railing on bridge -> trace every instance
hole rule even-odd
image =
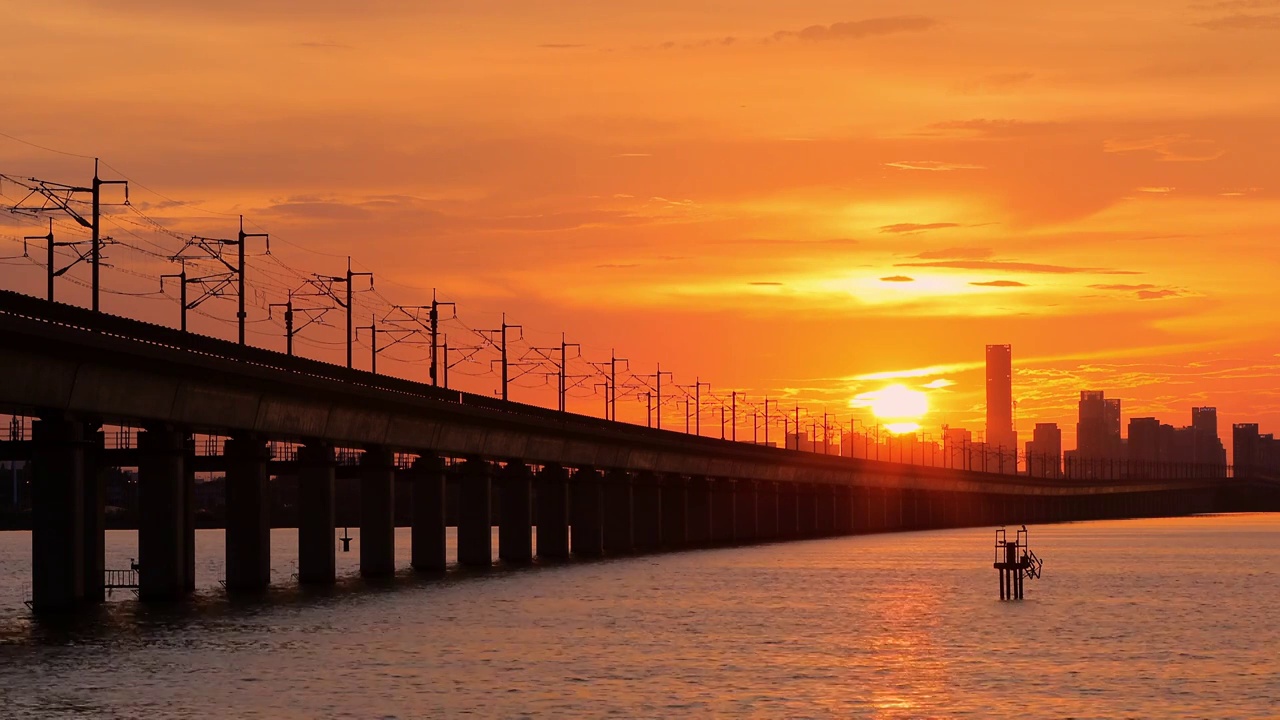
[[[139,588],[138,570],[134,568],[132,569],[106,569],[104,572],[104,587],[109,591],[115,589],[135,589]]]

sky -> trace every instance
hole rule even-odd
[[[896,383],[927,393],[926,433],[946,424],[984,430],[983,345],[1012,344],[1018,430],[1026,440],[1035,422],[1059,422],[1072,447],[1078,392],[1097,388],[1123,400],[1124,414],[1189,425],[1191,406],[1216,405],[1225,441],[1232,422],[1255,422],[1280,433],[1280,334],[1276,329],[1280,169],[1279,0],[1017,2],[661,0],[645,2],[437,2],[68,0],[57,7],[0,0],[9,78],[0,105],[0,174],[87,183],[95,155],[107,163],[103,178],[129,178],[131,207],[108,207],[107,231],[138,248],[112,246],[105,287],[105,310],[176,324],[176,290],[158,296],[155,276],[178,271],[154,255],[174,254],[189,235],[228,237],[242,213],[250,231],[272,234],[272,255],[250,257],[251,342],[282,348],[278,303],[311,272],[340,275],[350,254],[357,269],[375,272],[375,293],[360,294],[359,312],[385,317],[389,303],[457,302],[458,319],[447,322],[456,346],[477,342],[465,329],[497,327],[504,311],[524,361],[565,338],[583,347],[570,372],[585,375],[614,348],[638,375],[671,370],[666,387],[706,382],[704,397],[746,393],[746,407],[770,399],[874,422],[855,397]],[[23,235],[44,233],[38,220],[9,217],[0,229],[0,287],[43,292],[42,255],[21,259]],[[300,353],[341,361],[341,314],[299,332]],[[452,370],[452,384],[490,394],[498,386],[485,349]],[[410,339],[379,357],[379,371],[420,378],[425,350]],[[215,297],[192,319],[193,329],[232,337],[233,301]],[[521,366],[512,399],[554,405],[544,367]],[[599,414],[598,378],[574,378],[570,409]],[[85,303],[82,265],[58,286],[64,300]],[[626,390],[619,418],[644,422],[645,400]],[[682,428],[685,411],[669,396],[663,424]],[[713,435],[719,412],[707,410],[702,432]],[[5,205],[22,196],[11,183],[0,187]],[[58,240],[84,237],[63,220]]]

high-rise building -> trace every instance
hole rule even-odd
[[[1062,473],[1062,462],[1061,431],[1056,423],[1037,423],[1033,431],[1033,440],[1026,442],[1026,459],[1027,475],[1034,477],[1059,477]]]
[[[1214,476],[1225,476],[1226,455],[1224,446],[1219,438],[1216,407],[1192,407],[1192,461],[1202,473],[1206,472]]]
[[[986,345],[986,433],[985,442],[989,449],[1001,456],[1016,458],[1018,444],[1013,419],[1012,375],[1011,345]],[[1008,470],[1008,461],[1005,461],[1006,471],[1017,472],[1015,459],[1012,470]]]

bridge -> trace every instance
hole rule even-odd
[[[143,600],[176,600],[194,589],[194,477],[197,469],[223,471],[226,479],[226,587],[231,592],[262,591],[270,578],[269,477],[291,473],[298,479],[298,582],[323,584],[335,582],[335,482],[339,457],[358,457],[361,575],[375,577],[394,574],[394,497],[406,491],[412,496],[412,568],[428,573],[447,569],[446,517],[457,516],[457,564],[489,567],[495,523],[501,562],[518,563],[888,531],[1172,515],[1280,507],[1280,491],[1269,481],[1219,477],[1100,479],[1035,478],[832,456],[664,431],[455,391],[292,356],[0,290],[0,412],[35,418],[30,438],[11,442],[8,453],[29,457],[33,470],[32,604],[37,611],[67,610],[104,599],[104,468],[125,463],[139,468],[139,594]],[[108,449],[102,426],[142,427],[132,448]],[[212,452],[197,453],[198,438],[221,445]]]

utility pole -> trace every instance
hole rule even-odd
[[[332,298],[346,313],[346,365],[348,369],[353,369],[353,337],[354,333],[353,320],[353,278],[367,276],[369,280],[369,290],[374,289],[374,274],[370,272],[353,272],[351,265],[351,256],[348,256],[345,276],[330,276],[316,275],[316,279],[330,283],[345,283],[345,302],[334,293],[330,287],[323,288],[325,294]]]
[[[26,250],[25,245],[26,241],[33,240],[45,240],[47,249],[47,298],[50,302],[54,301],[55,254],[55,247],[52,218],[48,218],[48,234],[44,236],[26,236],[23,238],[24,242],[24,255]]]
[[[566,343],[564,334],[562,331],[562,341],[560,345],[559,388],[559,408],[560,412],[566,412],[567,405],[566,398],[566,381],[567,347],[574,347],[578,349],[580,356],[581,350],[581,345],[577,343]],[[609,395],[609,388],[606,384],[605,390],[606,414],[607,415]]]
[[[278,307],[284,307],[285,311],[284,315],[286,342],[286,352],[288,356],[293,356],[294,314],[292,300],[292,294],[290,294],[286,303],[272,303],[268,305],[268,317],[270,318],[272,309]]]
[[[610,393],[610,408],[611,420],[617,422],[616,412],[617,408],[616,403],[617,379],[616,381],[617,363],[620,361],[627,364],[626,370],[629,370],[629,360],[616,357],[616,350],[611,349],[610,370],[610,382],[611,386]]]
[[[504,312],[500,328],[495,330],[483,330],[479,332],[498,335],[500,342],[499,348],[501,357],[501,399],[505,401],[509,399],[508,390],[508,356],[507,343],[508,339],[507,332],[511,329],[521,329],[521,338],[523,329],[522,325],[507,324]],[[493,344],[493,338],[489,336],[488,341]]]
[[[162,274],[160,277],[160,285],[162,293],[164,289],[164,279],[173,278],[178,280],[180,287],[180,328],[182,332],[187,332],[187,312],[188,308],[187,293],[187,287],[188,281],[185,269],[185,262],[181,266],[181,272],[177,274]],[[50,300],[52,300],[52,276],[49,284],[50,296]]]
[[[62,211],[91,233],[90,261],[92,266],[91,285],[91,307],[94,312],[100,311],[100,280],[101,248],[104,241],[110,238],[101,237],[101,188],[106,185],[124,185],[124,204],[129,205],[128,180],[102,180],[99,175],[99,158],[94,158],[94,177],[90,187],[76,186],[30,178],[25,180],[4,176],[27,190],[28,194],[16,205],[10,208],[11,212],[35,215],[42,212],[55,209]],[[91,214],[88,220],[72,207],[75,196],[88,193],[91,197]],[[38,195],[44,199],[39,205],[23,205]]]
[[[829,454],[829,434],[828,413],[824,407],[823,420],[824,440],[823,455]]]
[[[371,315],[371,326],[359,326],[355,328],[355,335],[358,340],[359,330],[369,330],[371,339],[370,343],[371,347],[371,372],[376,375],[376,361],[378,349],[377,344],[377,336],[378,332],[376,318],[376,314]]]
[[[799,431],[800,427],[799,421],[800,411],[800,406],[797,404],[795,408],[795,417],[794,424],[796,439],[796,449],[800,450],[800,435]]]
[[[238,238],[235,242],[238,248],[238,319],[239,345],[245,345],[246,321],[245,273],[246,267],[245,252],[246,240],[250,238],[263,238],[266,242],[266,252],[270,254],[269,237],[268,233],[245,233],[243,215],[240,214]],[[96,272],[96,259],[95,261],[95,274]]]
[[[735,442],[737,441],[736,432],[736,422],[737,418],[736,405],[736,400],[737,392],[732,390],[731,397],[731,402],[732,406],[731,411],[731,439]]]
[[[437,375],[438,360],[437,356],[439,325],[439,307],[448,306],[454,309],[456,318],[456,305],[452,302],[439,302],[436,297],[436,291],[433,287],[433,296],[429,312],[429,329],[431,348],[431,365],[429,376],[433,386],[438,386]],[[445,361],[447,366],[447,356]]]
[[[767,447],[769,444],[769,428],[770,424],[769,417],[769,407],[771,403],[775,404],[779,401],[770,401],[766,395],[764,403],[764,443]],[[784,431],[784,445],[785,443],[785,429]]]
[[[695,408],[694,413],[694,433],[701,436],[700,425],[701,408],[700,395],[701,388],[705,386],[710,391],[711,387],[710,383],[705,383],[696,378],[695,383],[692,387],[694,391]]]
[[[662,411],[662,404],[661,381],[663,374],[673,377],[673,373],[661,371],[660,367],[660,363],[657,363],[656,379],[657,411],[657,429],[661,429]]]

